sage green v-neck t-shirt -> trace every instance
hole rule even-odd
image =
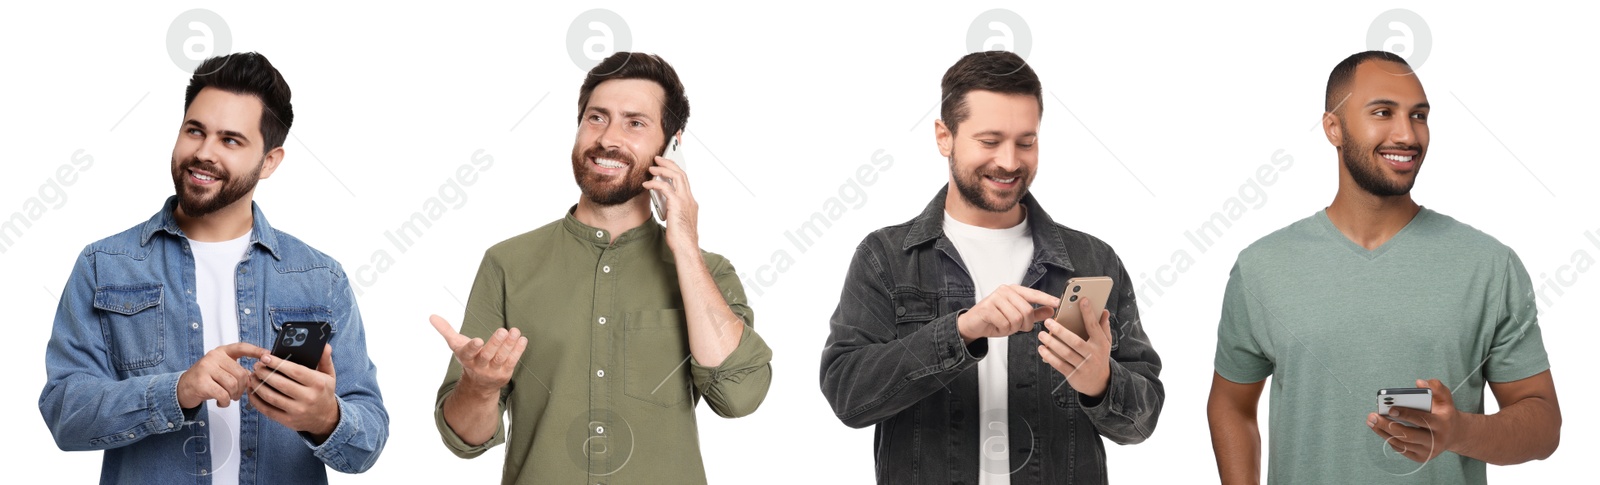
[[[1368,413],[1377,411],[1376,394],[1380,388],[1415,387],[1416,379],[1437,378],[1450,388],[1458,410],[1483,413],[1485,382],[1516,382],[1550,368],[1537,323],[1534,288],[1520,260],[1512,250],[1491,237],[1448,216],[1423,208],[1408,225],[1382,246],[1370,251],[1347,239],[1322,211],[1262,238],[1241,252],[1226,287],[1214,363],[1216,373],[1229,381],[1254,384],[1272,375],[1268,424],[1268,482],[1286,484],[1329,483],[1485,483],[1485,462],[1446,452],[1424,466],[1396,454],[1364,423]]]

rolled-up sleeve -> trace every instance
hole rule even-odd
[[[724,259],[718,257],[709,268],[716,283],[733,313],[745,323],[739,344],[717,367],[706,367],[691,359],[691,372],[695,389],[704,397],[708,405],[720,416],[728,418],[742,417],[753,413],[765,399],[772,380],[771,362],[772,350],[754,329],[754,314],[748,303],[742,285],[733,266]]]

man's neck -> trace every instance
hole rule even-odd
[[[187,238],[202,242],[219,242],[232,240],[247,235],[253,228],[253,214],[250,197],[245,197],[225,207],[214,212],[198,217],[187,216],[180,206],[173,209],[176,222]]]
[[[1369,250],[1373,250],[1385,244],[1407,225],[1422,209],[1408,194],[1393,196],[1377,196],[1357,187],[1342,185],[1335,198],[1326,209],[1327,216],[1332,223],[1346,238]]]
[[[954,219],[964,224],[990,229],[1004,229],[1014,227],[1024,221],[1026,217],[1025,206],[1020,202],[1006,212],[995,212],[984,210],[973,205],[957,192],[952,184],[946,195],[945,211]]]
[[[642,194],[625,203],[611,206],[604,206],[594,203],[586,197],[581,197],[574,212],[575,218],[581,223],[607,231],[611,236],[610,242],[614,242],[619,235],[643,224],[651,217],[648,195]]]

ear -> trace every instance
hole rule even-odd
[[[280,146],[268,151],[263,160],[263,165],[261,170],[260,179],[267,179],[276,169],[279,165],[284,154],[284,148]]]
[[[683,131],[684,130],[680,129],[673,135],[669,141],[672,145],[671,146],[681,149],[682,141]]]
[[[952,156],[953,148],[953,132],[947,127],[942,119],[936,119],[934,126],[936,141],[940,152],[943,157],[948,158]]]
[[[1343,145],[1342,135],[1343,133],[1341,121],[1337,115],[1331,112],[1325,112],[1322,119],[1322,126],[1324,129],[1324,133],[1327,139],[1333,146],[1338,147]]]

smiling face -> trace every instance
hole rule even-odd
[[[603,206],[611,206],[626,203],[641,195],[646,189],[641,185],[651,178],[648,169],[654,162],[654,157],[663,152],[665,136],[660,125],[665,90],[653,81],[638,79],[612,79],[598,84],[590,96],[580,121],[572,153],[574,176],[584,196],[593,203]]]
[[[213,88],[205,88],[198,93],[187,109],[172,153],[171,169],[179,210],[184,217],[199,218],[236,204],[248,205],[257,181],[268,177],[277,166],[283,151],[281,147],[263,151],[264,142],[259,127],[263,106],[258,97],[231,93]]]
[[[1407,195],[1412,188],[1425,157],[1429,138],[1428,124],[1429,104],[1423,88],[1415,74],[1407,66],[1382,60],[1370,60],[1358,65],[1350,83],[1349,95],[1341,106],[1335,109],[1337,130],[1328,127],[1330,142],[1337,146],[1342,163],[1341,174],[1342,183],[1346,181],[1375,196],[1386,197]]]
[[[1037,135],[1040,119],[1039,101],[1031,94],[1003,94],[991,91],[975,90],[966,94],[968,117],[957,125],[952,133],[942,121],[936,123],[936,134],[941,154],[949,159],[951,183],[964,204],[980,211],[995,213],[1007,213],[1016,209],[1034,177],[1038,162]]]

